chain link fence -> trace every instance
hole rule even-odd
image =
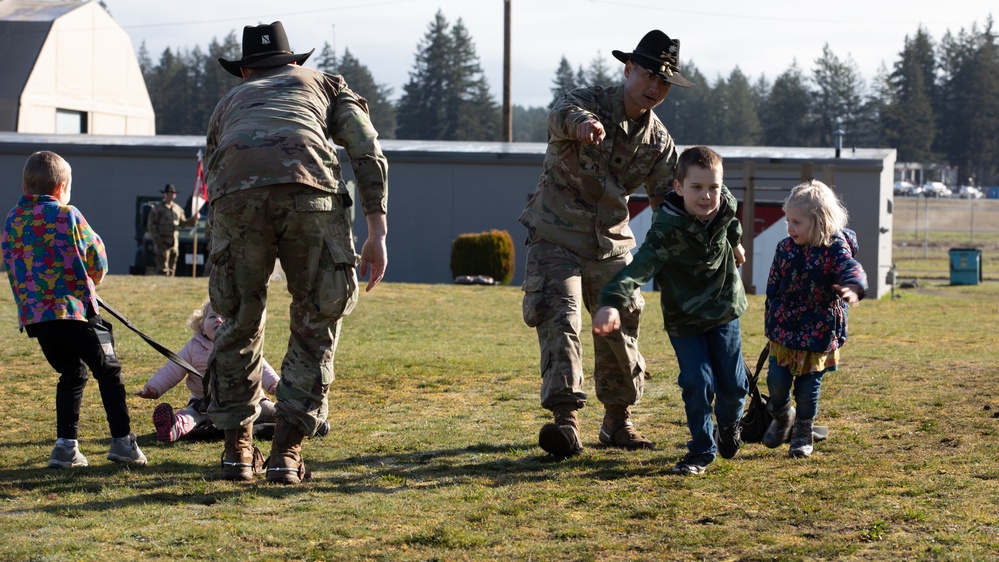
[[[893,201],[893,258],[899,278],[947,278],[950,272],[949,251],[954,248],[975,248],[982,251],[982,277],[988,280],[999,280],[999,199],[970,199],[896,196]]]

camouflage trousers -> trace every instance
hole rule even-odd
[[[212,399],[207,412],[216,426],[225,430],[249,423],[258,416],[257,393],[261,383],[261,365],[267,292],[276,257],[280,257],[291,298],[288,347],[281,365],[281,379],[276,391],[277,415],[311,436],[328,414],[327,392],[334,378],[333,360],[343,317],[352,311],[358,296],[356,272],[358,257],[355,253],[345,198],[295,183],[236,192],[213,201],[213,236],[209,290],[212,306],[225,320],[216,335],[214,351],[209,362],[206,387]]]
[[[583,306],[592,316],[598,307],[598,295],[603,286],[621,269],[631,261],[631,254],[600,260],[585,259],[562,247],[545,241],[536,241],[529,244],[524,284],[523,317],[528,326],[535,327],[539,338],[542,382],[541,405],[550,410],[565,406],[580,408],[585,405],[587,396],[583,390],[582,346],[580,340]],[[608,336],[593,336],[594,356],[593,378],[597,397],[602,404],[629,406],[638,402],[642,396],[646,371],[645,361],[637,348],[640,314],[644,304],[644,298],[636,291],[633,308],[621,312],[622,329]]]
[[[175,272],[179,251],[176,237],[172,239],[160,240],[154,240],[154,249],[156,265],[156,271],[157,275],[173,276]]]

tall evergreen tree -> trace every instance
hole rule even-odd
[[[487,82],[481,70],[472,40],[460,18],[452,29],[442,12],[438,10],[417,50],[415,63],[397,108],[398,123],[397,137],[407,139],[458,140],[498,140],[500,121],[498,106],[490,95]]]
[[[442,12],[438,11],[418,47],[413,68],[397,107],[398,122],[397,137],[403,139],[445,139],[445,102],[448,98],[447,91],[449,87],[448,60],[451,50],[451,38],[447,32],[449,25]]]
[[[551,90],[552,94],[552,100],[548,106],[550,110],[560,98],[567,93],[579,87],[574,73],[571,66],[565,56],[563,55],[560,61],[553,83]]]
[[[762,134],[762,128],[756,106],[753,92],[747,78],[737,66],[730,74],[723,91],[716,101],[721,103],[721,107],[716,106],[715,113],[718,117],[716,135],[718,144],[733,146],[748,146],[758,144]]]
[[[191,83],[187,57],[176,54],[168,47],[163,52],[156,66],[151,69],[147,79],[147,89],[155,112],[156,129],[158,134],[196,134],[189,130],[187,121],[194,94]]]
[[[611,73],[606,60],[599,50],[587,67],[585,74],[585,83],[581,84],[583,86],[601,86],[606,87],[615,85],[621,82],[620,76]]]
[[[844,130],[848,135],[856,133],[859,128],[859,117],[863,102],[863,94],[864,84],[854,61],[849,56],[845,61],[838,58],[826,43],[821,57],[815,61],[816,67],[813,71],[813,80],[816,87],[813,93],[815,97],[815,108],[819,125],[819,146],[833,146],[832,132],[837,129]]]
[[[339,73],[338,63],[335,52],[329,42],[325,42],[319,53],[313,60],[316,69],[322,72],[335,75]]]
[[[791,66],[776,78],[767,98],[763,101],[760,110],[762,125],[762,143],[771,146],[816,146],[818,141],[812,114],[812,95],[802,71],[795,60]]]
[[[449,103],[451,131],[447,138],[453,140],[496,141],[500,140],[500,120],[499,107],[490,93],[488,82],[483,73],[473,41],[461,18],[451,27],[451,42],[452,46],[450,90],[452,103]]]
[[[884,116],[886,143],[898,149],[898,160],[905,162],[929,162],[932,158],[932,147],[936,132],[935,121],[925,74],[926,66],[920,58],[916,41],[906,37],[904,47],[889,79],[891,97]]]
[[[152,72],[153,68],[153,64],[145,41],[142,41],[137,56],[137,61],[144,78],[146,80],[148,73]]]
[[[203,60],[203,73],[198,102],[199,114],[198,121],[202,129],[198,134],[206,133],[211,115],[219,100],[234,86],[241,80],[227,72],[218,62],[219,57],[228,60],[238,60],[242,57],[241,46],[234,30],[230,31],[221,42],[214,37],[208,46],[208,54]]]
[[[979,32],[975,26],[967,35],[962,29],[963,47],[954,59],[953,73],[945,89],[954,96],[947,118],[953,121],[954,133],[948,144],[949,162],[959,165],[961,178],[974,177],[979,184],[989,184],[999,181],[999,91],[999,48],[995,34],[992,30],[993,21],[990,17],[983,32]]]
[[[874,134],[874,141],[863,146],[885,147],[890,145],[888,138],[888,116],[893,98],[893,89],[891,83],[890,74],[883,61],[871,83],[871,87],[868,102],[872,107],[868,112],[873,115],[874,121],[870,126]]]
[[[377,83],[368,68],[364,65],[346,48],[338,61],[335,54],[327,41],[322,49],[316,63],[318,70],[331,74],[337,74],[342,76],[351,90],[366,99],[372,124],[378,133],[380,138],[387,139],[395,138],[396,120],[395,108],[390,99],[392,89],[386,85]]]
[[[526,107],[518,105],[513,105],[512,109],[513,131],[513,142],[547,142],[547,118],[548,109],[541,107]]]
[[[710,133],[707,128],[705,118],[711,111],[711,88],[707,79],[692,62],[687,62],[681,67],[683,75],[696,85],[690,88],[673,87],[663,102],[654,111],[666,127],[676,143],[684,145],[709,144]]]
[[[718,76],[713,85],[706,82],[705,87],[701,94],[704,98],[707,111],[699,116],[700,126],[701,143],[711,145],[726,144],[724,140],[726,119],[726,114],[728,110],[728,84],[725,78]]]
[[[762,107],[767,98],[769,97],[772,85],[766,77],[765,75],[761,75],[751,87],[751,97],[754,107],[759,115]]]

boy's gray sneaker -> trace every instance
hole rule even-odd
[[[64,469],[88,466],[88,461],[84,455],[80,452],[78,446],[73,446],[57,444],[53,449],[49,460],[48,467],[56,469]]]
[[[147,460],[145,456],[139,448],[136,442],[136,434],[131,432],[128,436],[120,438],[112,438],[111,445],[107,457],[109,460],[130,465],[141,466],[146,464]]]

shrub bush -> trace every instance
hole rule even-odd
[[[499,284],[506,285],[512,282],[514,276],[515,260],[513,240],[508,231],[495,229],[488,232],[460,234],[452,243],[450,262],[452,277],[485,275],[493,278]]]

